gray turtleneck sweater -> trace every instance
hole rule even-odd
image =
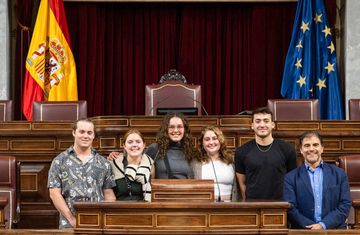
[[[147,149],[145,153],[153,159],[155,160],[155,166],[156,178],[160,179],[173,178],[180,179],[184,179],[188,178],[189,179],[194,178],[194,174],[189,162],[185,158],[183,151],[182,153],[182,148],[181,143],[171,143],[166,155],[165,158],[167,157],[169,162],[169,170],[167,169],[164,158],[159,156],[157,158],[156,156],[158,149],[157,143],[151,144]]]

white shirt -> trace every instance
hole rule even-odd
[[[225,197],[230,198],[232,192],[232,188],[234,180],[235,174],[234,168],[232,164],[227,164],[219,160],[215,160],[217,161],[213,161],[214,167],[213,169],[212,162],[207,163],[203,163],[202,168],[202,179],[210,179],[214,180],[214,187],[215,197],[217,198],[219,194],[219,187],[221,192],[220,194],[222,197],[227,196]],[[216,177],[214,173],[214,169],[215,169],[216,175]],[[218,184],[215,182],[218,181]]]

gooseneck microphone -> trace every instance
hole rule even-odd
[[[210,159],[210,160],[212,164],[213,170],[215,177],[216,182],[219,194],[217,200],[217,202],[221,202],[221,195],[220,188],[216,172],[214,165],[214,164],[211,158]]]
[[[199,104],[200,104],[200,105],[202,109],[206,115],[207,117],[209,115],[204,106],[201,102],[189,96],[188,97],[188,98]]]

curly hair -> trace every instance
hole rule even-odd
[[[220,144],[219,155],[220,160],[225,163],[228,164],[233,164],[234,162],[234,157],[232,151],[227,149],[227,147],[225,143],[225,137],[223,133],[220,128],[213,126],[207,126],[202,129],[200,139],[199,137],[198,143],[198,147],[201,154],[200,155],[200,160],[203,162],[209,162],[210,158],[207,154],[206,150],[204,149],[203,142],[204,136],[206,132],[210,131],[214,132],[218,139]]]
[[[166,114],[160,126],[159,131],[156,138],[156,141],[158,145],[159,156],[160,158],[164,158],[165,157],[170,146],[170,142],[171,142],[170,138],[168,134],[168,127],[171,119],[175,117],[177,117],[181,119],[184,127],[184,135],[180,142],[181,142],[182,150],[185,156],[185,159],[189,161],[193,160],[193,159],[197,158],[197,152],[192,143],[192,138],[188,122],[184,115],[181,113],[175,113],[169,112],[171,113]]]

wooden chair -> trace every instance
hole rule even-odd
[[[0,100],[0,121],[12,121],[14,117],[13,107],[13,103],[12,100]]]
[[[4,210],[5,214],[4,216],[5,220],[5,227],[10,229],[16,227],[19,222],[20,218],[20,162],[17,162],[15,156],[10,156],[0,155],[0,196],[7,198],[8,203]]]
[[[77,120],[81,118],[87,118],[87,103],[84,99],[80,101],[68,101],[64,102],[56,101],[33,102],[33,121],[73,121]]]
[[[277,121],[289,121],[294,120],[298,121],[309,120],[320,120],[320,112],[319,103],[318,99],[269,99],[267,105],[269,109],[273,112],[274,120]]]

